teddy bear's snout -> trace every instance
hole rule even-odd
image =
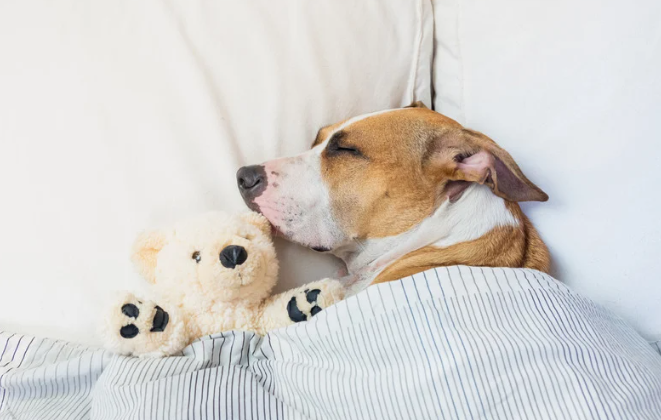
[[[248,254],[245,248],[241,246],[235,245],[231,245],[226,247],[221,251],[219,256],[221,264],[225,267],[232,269],[239,265],[243,264],[248,258]]]

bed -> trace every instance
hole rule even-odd
[[[623,409],[642,418],[658,418],[658,349],[661,338],[661,289],[655,262],[661,249],[661,221],[656,214],[660,176],[656,166],[661,62],[658,28],[661,3],[643,0],[628,8],[613,0],[551,3],[489,2],[482,0],[245,1],[162,0],[93,2],[26,0],[0,2],[0,256],[0,376],[0,418],[161,418],[187,415],[203,418],[347,418],[389,415],[483,418],[534,417],[617,418]],[[166,361],[125,360],[98,349],[97,323],[112,291],[143,287],[128,258],[130,244],[141,229],[165,225],[190,214],[211,209],[245,210],[233,180],[236,168],[308,149],[319,127],[362,113],[407,105],[417,99],[468,126],[488,133],[515,157],[526,174],[552,196],[550,202],[524,206],[552,251],[553,275],[573,290],[539,273],[462,267],[434,273],[448,283],[422,295],[436,280],[418,276],[364,291],[310,323],[276,332],[263,339],[240,332],[201,338],[179,357]],[[278,240],[281,290],[334,274],[339,267],[333,259]],[[384,353],[400,344],[414,346],[388,364]],[[474,318],[494,308],[512,313],[512,318]],[[574,391],[567,406],[551,402],[565,398],[560,385]],[[407,396],[395,407],[395,385]],[[537,308],[528,319],[517,312]],[[367,359],[358,348],[380,356]],[[142,374],[122,377],[121,369]],[[424,348],[435,353],[412,357]]]

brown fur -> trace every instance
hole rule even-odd
[[[429,165],[424,165],[430,142],[435,134],[429,130],[435,127],[461,127],[458,123],[435,112],[419,109],[396,111],[396,113],[407,114],[404,118],[394,118],[389,114],[379,115],[357,122],[342,130],[344,134],[342,146],[355,147],[363,154],[363,159],[348,155],[330,156],[326,150],[322,154],[322,176],[332,194],[334,213],[342,225],[357,238],[375,238],[396,235],[407,231],[433,212],[440,202],[443,174]]]
[[[436,267],[456,265],[499,267],[519,267],[535,269],[544,272],[549,272],[550,261],[547,247],[542,241],[532,224],[515,203],[508,203],[508,206],[519,221],[520,226],[502,227],[496,228],[476,240],[461,243],[445,248],[440,248],[429,246],[410,253],[389,266],[376,277],[372,284],[382,283],[399,279]]]
[[[500,227],[475,240],[441,248],[430,246],[412,252],[388,266],[376,279],[375,283],[396,279],[437,266],[456,265],[526,267],[548,272],[549,268],[548,250],[531,224],[514,201],[547,200],[546,194],[526,178],[510,155],[492,140],[481,133],[465,129],[456,121],[417,105],[412,108],[373,116],[356,122],[343,129],[338,141],[340,147],[356,149],[356,153],[332,153],[327,146],[322,155],[321,166],[322,176],[330,191],[333,213],[345,230],[358,240],[398,235],[410,229],[432,214],[443,201],[461,194],[468,183],[475,182],[487,185],[498,195],[507,200],[507,206],[520,223],[517,227]],[[487,157],[488,166],[480,171],[469,170],[461,161],[480,152]],[[318,144],[339,127],[340,123],[321,129],[314,144]]]

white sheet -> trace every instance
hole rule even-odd
[[[360,113],[409,104],[413,100],[431,101],[430,83],[432,28],[430,4],[425,0],[205,1],[201,0],[23,1],[0,1],[0,258],[0,327],[11,331],[93,343],[96,320],[109,290],[134,288],[141,283],[128,261],[129,248],[138,231],[208,209],[244,210],[233,177],[239,166],[306,150],[320,126]],[[316,254],[289,246],[280,248],[282,289],[333,273],[334,266]]]
[[[264,338],[238,331],[204,337],[185,349],[183,356],[152,360],[121,357],[46,339],[0,335],[0,417],[39,419],[60,418],[92,418],[102,420],[207,418],[212,419],[490,419],[658,419],[661,408],[661,358],[629,325],[550,277],[533,270],[443,266],[399,281],[376,285],[316,315],[309,321],[271,332]]]
[[[661,28],[661,1],[641,0],[625,3],[613,0],[541,1],[434,0],[436,35],[435,108],[472,128],[485,132],[511,152],[526,174],[549,194],[550,202],[523,206],[551,249],[555,276],[625,317],[650,339],[661,339],[661,282],[657,271],[661,251],[661,220],[659,216],[661,173],[657,168],[661,147]]]

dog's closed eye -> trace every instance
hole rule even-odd
[[[346,133],[342,131],[338,131],[331,137],[326,148],[327,155],[331,157],[341,155],[350,155],[360,157],[364,157],[360,150],[354,146],[343,143],[342,140],[346,137]]]
[[[339,152],[349,152],[353,154],[358,154],[360,153],[357,148],[342,146],[336,145],[334,149]]]

